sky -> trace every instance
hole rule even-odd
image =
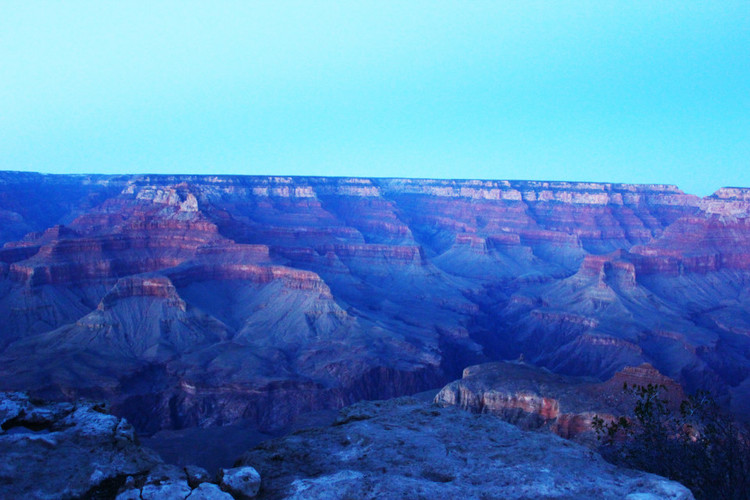
[[[0,169],[60,173],[179,173],[562,180],[676,184],[687,192],[705,196],[721,186],[750,186],[750,4],[747,0],[507,1],[222,1],[0,1]]]

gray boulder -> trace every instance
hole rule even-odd
[[[202,483],[190,493],[186,500],[233,500],[232,495],[221,490],[217,485],[210,483]]]
[[[189,495],[191,491],[184,468],[173,465],[161,464],[150,471],[141,490],[141,498],[144,500],[155,500],[171,498],[179,499],[183,499]]]
[[[259,491],[261,479],[259,473],[252,466],[243,466],[229,469],[220,469],[219,474],[219,484],[222,490],[229,492],[231,495],[242,500],[255,498]]]
[[[188,465],[183,468],[187,477],[187,481],[191,488],[197,488],[200,484],[212,481],[211,480],[211,477],[206,469],[193,465]]]
[[[193,465],[182,467],[174,465],[160,464],[136,480],[128,481],[124,490],[118,495],[116,500],[139,500],[182,499],[201,500],[225,500],[232,499],[232,496],[224,492],[215,484],[210,484],[207,470]]]

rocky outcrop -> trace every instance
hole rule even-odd
[[[231,494],[225,491],[210,479],[208,473],[204,470],[195,466],[181,467],[174,465],[160,464],[137,478],[130,476],[115,498],[119,500],[152,500],[169,499],[204,500],[226,500],[252,498],[252,496],[243,496],[239,494]]]
[[[0,455],[3,459],[0,469],[0,492],[4,498],[112,498],[128,476],[145,473],[162,461],[155,453],[139,446],[134,429],[124,420],[108,414],[102,405],[94,403],[43,403],[20,393],[0,393]]]
[[[279,439],[265,442],[245,454],[238,464],[255,467],[262,477],[258,498],[265,499],[287,498],[305,499],[352,498],[368,499],[381,498],[499,498],[512,499],[531,498],[692,499],[692,494],[684,487],[661,477],[612,466],[591,450],[549,434],[525,432],[490,415],[476,415],[453,408],[441,408],[409,397],[391,400],[356,404],[343,410],[334,424],[326,428],[304,430]]]
[[[626,367],[604,383],[588,378],[565,377],[521,362],[501,362],[472,366],[465,369],[462,378],[447,385],[435,396],[434,402],[441,406],[456,406],[473,413],[488,413],[499,417],[524,429],[544,429],[566,438],[589,444],[596,442],[592,424],[593,417],[598,416],[606,420],[622,415],[631,415],[635,404],[635,397],[623,390],[624,384],[645,386],[651,383],[666,387],[664,396],[676,410],[685,396],[679,384],[661,374],[651,366],[646,364],[636,367]]]
[[[70,499],[76,498],[134,500],[188,499],[197,500],[225,500],[255,498],[261,479],[252,467],[220,469],[215,479],[205,469],[193,465],[181,466],[164,464],[156,452],[140,445],[134,429],[126,420],[110,415],[104,403],[79,401],[72,403],[54,403],[32,398],[23,393],[0,393],[0,454],[4,459],[0,467],[0,497],[7,498]]]
[[[254,468],[249,466],[244,466],[227,469],[220,469],[218,475],[220,487],[231,494],[235,498],[242,500],[254,498],[257,496],[260,486],[261,480],[260,476]]]
[[[181,286],[187,286],[192,283],[204,281],[226,281],[231,280],[246,281],[256,284],[264,285],[276,281],[282,282],[289,289],[316,291],[330,298],[330,290],[320,276],[313,272],[280,266],[249,264],[219,264],[196,262],[191,263],[167,272],[171,279]]]

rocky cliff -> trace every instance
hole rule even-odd
[[[0,393],[0,494],[1,498],[154,500],[167,499],[224,500],[258,498],[474,498],[642,498],[688,500],[693,496],[681,485],[653,475],[615,467],[591,451],[549,435],[525,433],[493,417],[473,416],[455,409],[445,409],[410,398],[359,404],[343,410],[331,427],[301,431],[282,439],[264,442],[244,455],[233,468],[220,468],[215,475],[200,467],[164,464],[154,452],[139,445],[134,429],[125,420],[109,415],[104,404],[92,402],[54,403],[33,399],[22,393]]]
[[[645,386],[649,384],[662,385],[665,389],[662,395],[676,413],[685,395],[680,385],[661,374],[648,364],[637,367],[626,367],[604,382],[589,378],[564,376],[520,362],[496,362],[466,367],[461,379],[452,382],[440,390],[433,401],[440,406],[456,406],[474,413],[488,413],[499,417],[524,429],[547,430],[565,438],[592,445],[597,442],[592,423],[594,415],[607,420],[624,415],[632,415],[637,398],[623,390],[624,384]]]
[[[0,393],[0,454],[3,458],[0,468],[0,495],[4,498],[112,498],[129,475],[142,474],[161,463],[161,459],[153,451],[140,447],[133,427],[124,420],[107,414],[102,404],[81,402],[71,403],[47,403],[31,399],[23,393]]]
[[[339,407],[361,399],[385,398],[441,386],[473,363],[524,356],[527,360],[561,374],[607,379],[625,367],[648,363],[688,389],[710,388],[741,415],[750,405],[750,262],[746,253],[749,235],[747,189],[724,189],[702,200],[671,186],[552,182],[223,176],[59,176],[0,172],[0,388],[28,390],[52,398],[103,397],[142,432],[249,421],[264,431],[284,427],[304,412]]]
[[[394,498],[411,499],[434,498],[492,498],[515,499],[539,498],[656,499],[692,499],[692,495],[685,487],[657,476],[620,468],[607,463],[596,452],[549,434],[525,432],[490,415],[475,415],[453,408],[442,408],[410,398],[400,398],[388,401],[359,403],[342,411],[337,421],[331,427],[301,431],[283,438],[263,443],[244,455],[238,465],[252,466],[260,472],[261,482],[258,498],[267,499]]]
[[[24,499],[151,500],[167,499],[228,500],[254,497],[258,490],[259,479],[255,470],[248,467],[218,470],[216,485],[213,481],[214,476],[204,469],[193,465],[181,466],[164,464],[156,452],[140,445],[134,429],[126,420],[110,415],[104,403],[89,401],[76,401],[72,403],[55,403],[32,398],[23,393],[0,393],[0,454],[3,458],[0,468],[0,498]]]

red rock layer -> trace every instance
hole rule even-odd
[[[385,397],[391,383],[423,390],[464,366],[489,359],[525,358],[563,373],[609,377],[624,366],[648,362],[690,386],[736,392],[750,376],[747,359],[750,316],[744,291],[750,283],[750,190],[729,188],[701,200],[671,186],[517,181],[319,178],[307,177],[112,176],[55,177],[0,173],[0,238],[0,314],[9,319],[0,336],[6,380],[29,380],[70,392],[94,379],[109,387],[123,383],[122,397],[133,395],[126,375],[161,362],[166,378],[216,370],[203,398],[185,398],[185,422],[211,421],[198,406],[227,405],[226,419],[236,414],[231,395],[213,398],[211,391],[227,387],[239,394],[244,390],[227,383],[228,372],[250,383],[274,378],[281,385],[259,384],[272,393],[288,382],[320,386],[316,398],[349,386],[348,397]],[[70,358],[71,366],[61,366],[60,353],[83,353],[92,331],[104,343],[114,331],[133,356],[112,354],[117,377],[94,356]],[[544,420],[556,411],[552,402],[513,396],[504,403],[513,413],[533,410]],[[561,433],[573,434],[587,422],[563,412],[556,417]],[[246,403],[260,414],[281,399],[267,395]],[[174,385],[147,391],[147,399],[169,403]],[[18,363],[22,355],[41,371],[37,379]],[[151,316],[147,326],[131,320],[134,313]],[[368,377],[373,387],[353,384]],[[241,344],[242,356],[230,355]]]
[[[636,367],[626,367],[609,380],[602,383],[571,377],[562,377],[529,365],[508,363],[490,363],[470,367],[464,370],[463,378],[447,385],[435,396],[435,403],[444,406],[457,406],[475,413],[488,413],[496,415],[523,428],[546,428],[565,438],[586,441],[591,439],[593,432],[592,421],[595,414],[605,419],[622,414],[629,415],[634,405],[635,397],[623,390],[623,383],[645,386],[649,384],[663,385],[666,389],[664,394],[676,408],[685,396],[680,385],[646,364]]]
[[[150,297],[164,299],[169,299],[168,303],[184,311],[186,307],[185,303],[180,299],[174,286],[168,278],[160,276],[144,277],[136,276],[119,279],[115,286],[107,293],[98,306],[98,310],[103,310],[108,308],[120,300],[135,297]]]
[[[244,280],[259,284],[267,284],[277,280],[283,282],[287,288],[299,290],[308,290],[321,292],[330,297],[330,291],[324,281],[316,273],[287,267],[249,264],[225,264],[197,263],[186,267],[167,272],[171,279],[180,286],[184,286],[190,283],[212,280],[220,281],[225,280]]]

